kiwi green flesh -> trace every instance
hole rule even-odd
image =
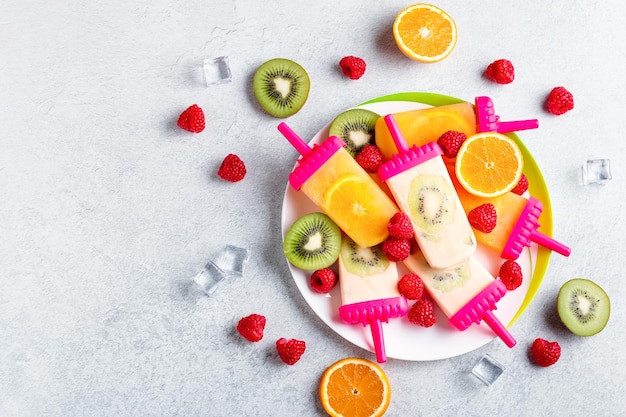
[[[329,130],[329,136],[336,136],[343,140],[346,144],[346,150],[354,157],[366,144],[375,144],[375,125],[380,115],[374,112],[363,109],[349,109],[339,114],[331,123]]]
[[[363,277],[375,275],[383,273],[389,267],[389,261],[382,251],[382,245],[378,245],[370,247],[360,247],[351,239],[346,235],[344,235],[340,253],[341,261],[348,272]]]
[[[414,178],[410,185],[410,192],[408,202],[411,213],[417,227],[427,234],[434,234],[453,220],[455,209],[455,200],[454,202],[455,191],[443,177],[436,175],[421,174]]]
[[[315,270],[325,268],[333,264],[338,258],[341,248],[341,232],[338,226],[326,215],[322,213],[315,212],[304,215],[296,220],[289,229],[285,235],[283,246],[284,253],[288,261],[293,265],[304,270]]]
[[[295,62],[284,58],[276,58],[268,61],[261,65],[256,71],[253,78],[253,88],[255,96],[263,109],[272,116],[279,118],[284,118],[292,115],[299,111],[304,105],[308,97],[310,86],[310,80],[308,75],[304,68]]]
[[[579,336],[591,336],[596,334],[603,330],[607,323],[610,315],[610,301],[608,296],[602,288],[592,281],[584,278],[576,278],[566,282],[560,289],[557,299],[557,309],[561,320],[566,327],[573,333]]]

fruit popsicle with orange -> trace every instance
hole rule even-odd
[[[320,145],[315,144],[310,148],[285,122],[278,125],[278,129],[296,149],[302,155],[293,171],[289,176],[289,182],[295,190],[301,190],[349,236],[361,247],[370,247],[383,242],[388,236],[387,224],[393,215],[398,212],[398,208],[391,198],[387,195],[345,149],[345,143],[337,137],[331,136]]]
[[[392,318],[403,316],[408,310],[407,300],[400,294],[397,286],[399,277],[396,263],[389,261],[382,251],[380,244],[369,248],[360,247],[348,237],[344,235],[338,260],[339,270],[339,282],[341,293],[342,305],[338,310],[343,323],[369,325],[378,363],[386,362],[386,355],[382,324]]]
[[[503,282],[494,278],[480,263],[474,256],[470,256],[466,261],[454,267],[445,269],[432,269],[420,251],[416,251],[403,261],[409,270],[421,278],[428,293],[449,319],[450,325],[458,330],[466,330],[473,323],[477,324],[483,321],[501,338],[508,347],[513,347],[516,343],[515,339],[493,313],[496,308],[496,303],[506,294],[507,290]]]
[[[463,262],[473,254],[476,249],[476,239],[460,202],[442,158],[441,148],[434,141],[420,147],[413,145],[410,149],[392,114],[386,115],[384,119],[400,152],[381,166],[378,172],[379,178],[387,183],[400,209],[408,215],[414,228],[416,240],[431,267],[439,269],[447,268]]]

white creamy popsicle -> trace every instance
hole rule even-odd
[[[382,165],[378,172],[379,178],[388,185],[400,209],[408,215],[413,225],[416,240],[430,266],[437,269],[448,268],[466,261],[476,250],[476,239],[442,158],[443,153],[437,143],[432,142],[420,147],[414,146],[409,148],[392,115],[386,115],[385,121],[400,153]]]

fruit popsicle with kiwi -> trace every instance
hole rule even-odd
[[[380,167],[378,174],[381,180],[387,183],[400,209],[408,215],[414,228],[416,240],[429,264],[434,268],[443,269],[462,263],[476,251],[476,238],[454,188],[442,157],[442,151],[435,141],[419,147],[415,145],[409,148],[392,115],[388,115],[384,118],[400,152]]]
[[[382,322],[386,322],[391,318],[399,317],[405,315],[408,310],[408,304],[406,298],[399,293],[397,286],[399,277],[396,263],[389,261],[382,251],[380,245],[369,247],[361,247],[344,234],[340,254],[338,259],[340,288],[342,301],[342,305],[338,310],[343,323],[369,325],[375,350],[377,361],[381,363],[386,362],[386,354],[382,326]]]
[[[565,245],[545,235],[537,230],[540,225],[539,221],[542,210],[542,203],[534,197],[526,198],[512,192],[508,192],[500,196],[487,198],[474,195],[465,190],[455,177],[453,167],[448,165],[449,173],[464,210],[467,215],[475,208],[488,203],[493,204],[496,212],[496,225],[493,230],[488,233],[475,230],[476,239],[487,247],[496,252],[503,258],[513,260],[517,259],[524,248],[530,245],[531,241],[552,250],[564,256],[569,256],[571,249]]]
[[[283,135],[302,155],[297,166],[289,176],[289,182],[295,190],[301,190],[348,235],[361,246],[366,247],[377,245],[388,237],[387,222],[398,210],[395,203],[345,149],[345,143],[336,136],[331,136],[320,145],[308,146],[285,122],[278,124],[278,129]]]
[[[479,323],[483,321],[501,338],[508,347],[514,347],[516,342],[512,335],[493,313],[496,308],[496,304],[506,293],[506,287],[502,281],[493,277],[480,263],[474,256],[469,257],[466,261],[454,267],[445,269],[432,269],[420,251],[416,251],[403,261],[407,268],[421,278],[428,293],[447,316],[452,327],[462,331],[470,327],[472,323]]]

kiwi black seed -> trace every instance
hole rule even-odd
[[[341,247],[341,232],[339,228],[330,217],[325,214],[317,212],[313,212],[302,216],[293,223],[287,232],[284,239],[283,246],[284,253],[289,262],[293,265],[304,270],[315,270],[325,268],[333,264],[337,259],[339,255]]]
[[[564,325],[573,333],[579,336],[589,336],[594,335],[603,330],[607,323],[610,315],[610,301],[608,296],[604,290],[594,282],[587,279],[579,278],[575,278],[562,285],[557,298],[557,308],[559,316]]]
[[[331,123],[329,130],[329,136],[336,136],[342,139],[346,144],[346,150],[354,157],[366,144],[375,144],[375,125],[380,115],[371,111],[364,109],[350,109],[339,114]]]
[[[448,224],[453,220],[455,212],[454,189],[443,177],[423,174],[418,176],[411,182],[408,203],[415,222],[420,229],[427,234],[435,234],[444,226]]]
[[[344,235],[340,253],[341,261],[347,271],[357,275],[363,277],[379,274],[385,271],[389,265],[389,261],[382,251],[382,244],[370,247],[360,247],[351,239],[346,235]]]
[[[254,93],[259,103],[264,110],[271,115],[278,118],[285,118],[294,114],[300,110],[307,100],[310,88],[310,80],[308,75],[304,68],[294,61],[282,58],[276,58],[263,63],[256,71],[253,78],[253,85]]]

